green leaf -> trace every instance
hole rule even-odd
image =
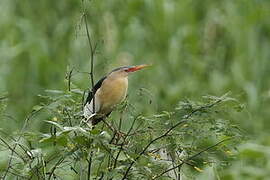
[[[65,91],[55,90],[45,90],[45,92],[53,94],[63,94],[64,92]]]
[[[33,105],[33,109],[32,107],[33,111],[38,111],[42,109],[43,107],[44,106],[36,105],[34,107]]]
[[[44,121],[55,126],[62,130],[64,129],[61,125],[54,121],[48,121],[46,120]]]

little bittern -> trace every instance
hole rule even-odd
[[[110,115],[116,105],[122,102],[125,98],[127,93],[128,85],[128,75],[132,72],[137,71],[148,66],[149,65],[140,65],[136,66],[126,66],[117,68],[112,71],[104,77],[98,81],[89,93],[84,106],[84,118],[88,121],[90,121],[92,125],[95,125]]]

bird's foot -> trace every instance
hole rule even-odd
[[[92,125],[91,120],[95,115],[96,117],[96,113],[92,114],[90,114],[92,115],[88,117],[84,117],[81,122],[82,125],[82,123],[87,125],[90,129],[93,129],[94,126]]]
[[[114,131],[119,138],[125,138],[126,136],[126,134],[125,133],[118,130],[116,130]]]

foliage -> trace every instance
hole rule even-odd
[[[149,116],[145,116],[141,114],[134,114],[128,100],[119,106],[118,110],[121,115],[119,119],[107,119],[107,123],[102,123],[94,129],[82,120],[81,115],[82,104],[81,99],[84,94],[80,89],[73,89],[69,91],[48,90],[46,95],[40,96],[42,102],[39,106],[34,106],[31,115],[26,119],[24,129],[15,136],[6,135],[5,139],[1,138],[1,143],[4,151],[9,152],[10,156],[7,156],[8,166],[1,169],[3,177],[26,179],[103,179],[171,179],[167,172],[177,169],[180,174],[180,169],[187,168],[186,170],[181,170],[181,174],[186,174],[191,177],[195,170],[201,172],[203,168],[214,164],[219,167],[226,166],[227,159],[233,158],[234,147],[241,139],[241,134],[236,125],[230,121],[230,114],[236,110],[232,107],[238,106],[236,100],[225,95],[221,97],[207,96],[200,102],[185,101],[180,103],[174,111],[160,113]],[[36,119],[41,120],[43,116],[48,126],[44,133],[30,131],[32,122]],[[165,159],[159,151],[165,151],[171,155],[171,159]]]
[[[154,113],[159,121],[165,121],[166,114],[172,116],[171,123],[177,121],[173,112],[185,114],[179,107],[192,105],[196,105],[202,95],[207,94],[218,96],[229,91],[243,104],[238,105],[232,104],[227,106],[243,113],[237,113],[230,111],[219,114],[211,114],[217,118],[215,133],[225,132],[224,126],[231,126],[236,123],[241,128],[247,141],[236,146],[236,150],[228,151],[227,154],[234,154],[226,159],[221,152],[214,159],[223,164],[222,158],[228,160],[229,166],[203,166],[203,162],[196,158],[195,166],[204,171],[196,174],[188,164],[181,168],[188,177],[192,175],[195,179],[254,180],[270,179],[270,163],[269,149],[270,143],[269,129],[270,103],[269,99],[270,37],[269,30],[270,0],[231,0],[221,1],[211,0],[203,1],[181,0],[117,0],[111,1],[83,0],[87,12],[90,32],[93,36],[93,41],[98,43],[95,59],[94,81],[115,67],[128,64],[153,63],[153,67],[130,78],[128,101],[130,102],[123,122],[131,122],[139,114],[150,120],[154,119]],[[63,115],[53,110],[58,104],[53,104],[50,109],[42,109],[59,95],[71,96],[66,92],[62,92],[70,81],[71,90],[78,89],[84,90],[89,88],[89,74],[90,70],[89,51],[86,33],[81,21],[82,13],[82,1],[78,0],[15,1],[0,0],[0,88],[1,138],[12,148],[19,135],[23,135],[20,141],[30,147],[26,137],[38,148],[42,133],[48,134],[52,125],[47,122],[56,117],[61,120],[58,124],[64,127],[79,126],[78,122],[72,122],[73,126],[62,123]],[[10,154],[5,143],[1,141],[0,162],[0,168],[2,172],[6,169]],[[210,120],[205,124],[201,122],[203,118],[188,127],[203,130],[202,126],[210,129]],[[44,94],[44,89],[59,89],[58,94],[39,97],[35,94]],[[54,154],[50,143],[40,146],[41,153],[47,155],[41,150],[48,149],[48,153]],[[127,132],[131,124],[122,123],[122,131]],[[210,138],[207,147],[221,140]],[[112,113],[112,120],[120,119],[120,113]],[[73,70],[71,81],[64,80],[67,72],[67,76]],[[72,103],[63,102],[65,108],[74,107]],[[79,107],[80,100],[75,97],[74,101]],[[155,129],[160,128],[165,131],[164,127],[160,124]],[[184,139],[191,141],[193,136],[189,136]],[[209,136],[197,136],[198,140]],[[39,149],[32,154],[40,154]],[[111,134],[111,130],[107,129],[106,133]],[[31,110],[36,113],[29,116]],[[153,136],[158,136],[157,132],[153,132]],[[38,162],[43,162],[41,156]],[[61,131],[59,126],[56,133]],[[166,128],[173,124],[168,123]],[[178,106],[179,100],[183,102]],[[25,123],[30,118],[30,123]],[[25,124],[25,128],[19,131]],[[236,131],[237,127],[231,129]]]

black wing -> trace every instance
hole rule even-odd
[[[106,78],[108,76],[104,76],[106,77],[101,78],[94,86],[92,89],[92,91],[89,91],[88,94],[87,98],[84,104],[84,107],[88,102],[90,103],[97,90],[100,88],[103,82]],[[97,124],[104,119],[104,117],[100,118],[95,118],[95,116],[92,120],[92,125],[96,125]],[[112,113],[110,112],[106,114],[106,118],[107,117]]]
[[[106,78],[106,76],[102,78],[94,85],[94,88],[93,86],[92,91],[89,91],[88,94],[87,98],[84,104],[85,105],[89,102],[90,103],[97,90],[100,88],[103,82]]]

